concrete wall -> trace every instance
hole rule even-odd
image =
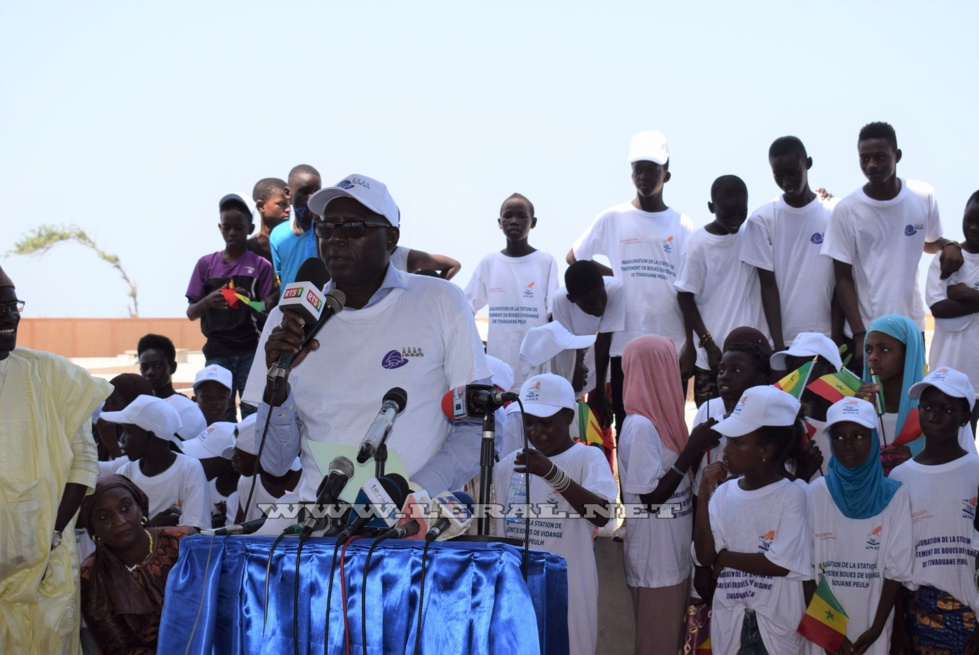
[[[19,323],[17,341],[19,346],[56,353],[66,357],[110,357],[136,349],[139,338],[148,333],[162,334],[169,337],[178,349],[200,351],[205,341],[200,329],[200,322],[181,318],[24,318]]]

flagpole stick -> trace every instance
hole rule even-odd
[[[877,404],[880,432],[884,447],[888,446],[882,418],[886,411],[885,402],[883,398],[883,388],[879,377],[871,367],[870,372],[875,384],[878,386],[878,402]]]

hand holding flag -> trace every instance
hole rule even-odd
[[[820,574],[818,585],[811,601],[797,629],[799,633],[818,646],[830,652],[837,652],[842,646],[846,636],[848,617],[833,593],[824,576]]]

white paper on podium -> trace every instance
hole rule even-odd
[[[341,499],[349,503],[355,502],[359,489],[375,474],[376,464],[374,460],[370,458],[365,464],[360,464],[356,461],[360,446],[352,446],[322,443],[309,441],[308,445],[315,461],[321,472],[325,475],[329,473],[329,466],[333,459],[339,456],[344,456],[350,460],[354,468],[354,475],[347,483],[340,495]],[[385,474],[397,473],[408,480],[401,456],[392,449],[388,448],[388,456],[384,468]]]

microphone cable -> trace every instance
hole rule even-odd
[[[362,588],[361,616],[362,622],[362,649],[363,655],[368,655],[367,650],[367,617],[366,613],[367,599],[367,588],[369,567],[373,553],[376,547],[388,537],[382,536],[374,540],[368,551],[365,562],[364,569]]]
[[[528,581],[529,563],[529,547],[530,541],[529,537],[530,525],[530,481],[531,475],[528,470],[524,477],[525,487],[525,502],[527,506],[525,511],[524,522],[525,532],[523,542],[522,571],[525,583]],[[521,419],[520,426],[521,424],[525,455],[529,447],[529,441],[526,426],[526,417],[521,399],[518,396],[517,401],[520,411]]]
[[[264,635],[267,622],[270,582],[270,574],[272,561],[274,550],[279,541],[288,534],[285,530],[277,536],[271,544],[267,558],[266,569],[266,575],[264,587],[263,616],[263,635]]]
[[[345,559],[347,549],[352,542],[364,536],[358,534],[350,536],[347,540],[343,542],[343,548],[341,552],[340,565],[341,593],[342,604],[343,606],[345,651],[346,655],[350,655],[351,650],[350,639],[349,618],[346,611],[347,603],[347,593],[345,571]]]
[[[335,542],[334,549],[331,560],[330,575],[326,603],[324,637],[324,654],[329,654],[330,612],[332,599],[334,575],[335,575],[337,563],[337,554],[343,544],[340,542]]]
[[[209,577],[208,572],[213,546],[217,535],[212,535],[204,568],[204,582],[202,586],[201,598],[195,620],[185,648],[184,655],[188,655],[201,618],[202,609],[205,601]]]
[[[422,555],[421,578],[416,629],[416,633],[414,649],[414,655],[420,655],[421,649],[422,614],[424,606],[425,584],[426,573],[427,555],[429,547],[432,542],[426,540],[423,549]]]

